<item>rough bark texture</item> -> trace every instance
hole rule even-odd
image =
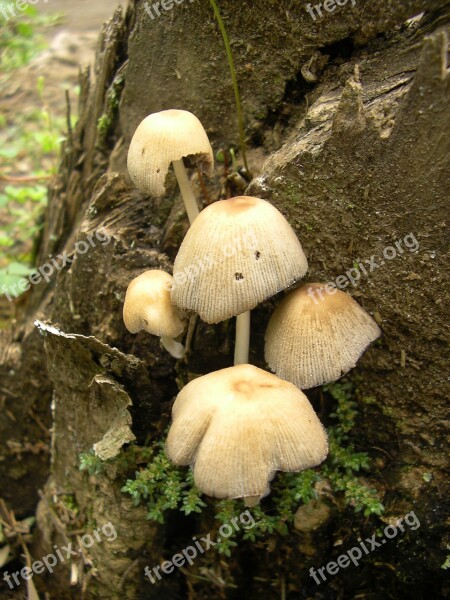
[[[209,551],[192,570],[204,578],[196,581],[180,573],[153,587],[141,578],[143,564],[157,565],[168,546],[175,552],[186,545],[186,530],[208,531],[211,515],[193,524],[173,515],[164,529],[145,520],[144,509],[132,507],[114,470],[90,477],[79,471],[79,454],[102,440],[129,440],[127,404],[132,418],[131,428],[139,443],[161,436],[168,422],[179,367],[152,336],[127,334],[120,315],[128,281],[147,268],[169,269],[187,225],[172,179],[164,199],[143,198],[128,181],[124,160],[128,141],[137,123],[148,113],[172,106],[193,110],[209,130],[215,150],[237,142],[234,107],[222,42],[207,2],[184,3],[152,22],[139,1],[116,15],[101,35],[95,78],[83,73],[79,122],[66,147],[57,183],[52,191],[38,263],[47,263],[49,253],[73,252],[74,244],[104,230],[111,238],[111,244],[98,243],[67,266],[49,286],[34,287],[23,316],[1,339],[0,437],[6,441],[0,462],[1,494],[19,515],[31,514],[48,474],[49,430],[52,426],[52,468],[38,512],[39,530],[35,558],[67,540],[75,524],[85,532],[106,521],[114,522],[119,536],[113,544],[96,544],[80,561],[86,598],[273,598],[280,598],[280,582],[285,582],[287,598],[423,598],[443,595],[444,526],[448,514],[446,384],[444,375],[446,275],[444,220],[447,214],[449,138],[449,79],[446,58],[450,6],[438,1],[357,2],[315,21],[297,3],[286,1],[237,6],[230,0],[219,2],[233,47],[253,151],[255,177],[247,192],[271,200],[294,227],[309,258],[309,281],[330,281],[373,255],[378,266],[348,291],[381,323],[383,339],[368,351],[350,377],[357,384],[360,412],[355,440],[360,450],[369,452],[377,468],[370,476],[382,495],[388,523],[414,509],[421,522],[420,529],[365,561],[358,569],[344,570],[318,588],[308,574],[309,566],[319,567],[339,555],[339,543],[351,548],[358,536],[372,535],[374,523],[349,513],[336,514],[315,534],[296,532],[284,540],[268,536],[266,543],[242,544],[228,561]],[[187,371],[191,376],[232,364],[232,326],[224,323],[214,327],[198,324]],[[262,339],[274,299],[254,311],[252,362],[263,367]],[[58,598],[71,597],[64,568],[45,581]],[[382,251],[412,233],[420,245],[413,253],[406,247],[390,260]],[[426,9],[419,28],[402,26],[403,21]],[[221,182],[218,176],[208,184],[211,196],[217,199]],[[35,319],[51,322],[58,330],[32,327]],[[305,81],[305,65],[317,72],[318,82]],[[102,114],[109,117],[107,129],[96,126]],[[259,156],[272,153],[262,168]]]

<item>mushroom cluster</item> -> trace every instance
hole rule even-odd
[[[210,325],[236,316],[235,366],[202,376],[188,383],[179,393],[173,406],[173,419],[166,443],[167,456],[177,465],[191,465],[195,483],[200,491],[217,498],[243,498],[248,507],[254,505],[271,490],[269,484],[276,471],[299,471],[319,465],[328,454],[327,434],[311,405],[301,390],[336,380],[353,367],[368,345],[381,334],[374,320],[347,294],[336,289],[319,300],[313,294],[320,284],[308,284],[293,290],[275,309],[266,331],[265,358],[273,374],[249,364],[250,313],[258,304],[299,281],[308,269],[307,260],[297,236],[283,215],[268,201],[248,196],[216,201],[200,212],[188,179],[183,160],[210,173],[213,165],[211,146],[203,128],[195,116],[185,111],[170,110],[148,116],[138,127],[130,145],[127,163],[131,178],[144,193],[162,195],[169,164],[173,163],[191,225],[175,259],[173,276],[158,270],[146,271],[131,282],[127,291],[123,314],[126,327],[133,333],[142,329],[159,336],[165,348],[176,358],[182,358],[186,352],[180,340],[185,328],[185,319],[194,313]]]

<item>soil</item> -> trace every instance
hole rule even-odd
[[[111,17],[115,8],[121,3],[116,0],[100,0],[93,2],[86,0],[74,0],[68,3],[63,0],[52,0],[51,3],[42,3],[36,6],[43,13],[61,15],[61,22],[54,27],[42,31],[48,41],[49,47],[30,64],[8,76],[3,76],[0,82],[0,105],[2,113],[8,115],[15,115],[19,105],[21,114],[42,104],[36,92],[37,78],[42,75],[45,79],[44,97],[56,114],[65,115],[66,103],[64,89],[72,89],[77,85],[80,66],[86,66],[93,63],[95,46],[102,24]]]

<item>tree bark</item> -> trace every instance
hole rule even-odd
[[[168,538],[171,547],[184,548],[187,524],[172,515],[164,527],[147,520],[144,508],[133,506],[114,467],[89,476],[79,470],[79,457],[97,445],[109,457],[134,438],[140,446],[164,435],[181,368],[152,335],[129,335],[122,322],[122,306],[128,282],[148,268],[169,270],[188,225],[172,175],[164,199],[146,198],[133,187],[126,173],[126,151],[135,126],[149,113],[172,107],[192,110],[206,126],[215,151],[237,145],[235,108],[222,40],[207,1],[179,4],[152,21],[141,2],[132,2],[124,12],[119,9],[100,35],[95,73],[81,72],[80,120],[65,146],[59,174],[51,193],[37,265],[66,250],[71,260],[49,284],[34,287],[16,324],[0,337],[0,436],[5,442],[0,463],[1,495],[20,517],[33,513],[41,488],[34,559],[67,542],[75,528],[86,533],[110,520],[119,534],[114,542],[94,545],[78,562],[79,581],[85,598],[222,597],[320,597],[376,597],[377,585],[391,598],[444,597],[445,519],[448,511],[446,385],[444,376],[446,275],[444,220],[447,214],[449,137],[449,82],[447,55],[450,6],[437,1],[350,3],[316,21],[297,3],[285,1],[238,6],[230,0],[221,0],[220,6],[233,50],[247,123],[253,179],[246,193],[270,200],[294,227],[309,259],[308,281],[332,281],[347,273],[356,281],[346,288],[377,319],[383,331],[382,340],[369,349],[349,376],[356,386],[360,417],[352,438],[358,449],[370,453],[374,467],[367,477],[380,492],[386,511],[381,520],[390,524],[414,509],[421,528],[350,572],[343,569],[317,587],[307,570],[336,559],[338,543],[348,548],[374,532],[377,523],[346,511],[335,511],[327,525],[311,536],[293,529],[287,538],[269,534],[266,541],[238,546],[230,559],[211,553],[200,558],[196,566],[153,586],[143,576],[143,566],[160,564]],[[225,322],[213,327],[199,322],[185,371],[189,377],[232,365],[233,326]],[[263,368],[263,331],[276,301],[271,299],[253,311],[251,362]],[[44,587],[59,598],[81,597],[69,589],[66,565],[45,579]],[[225,183],[221,172],[207,183],[210,196],[216,200]],[[195,530],[206,531],[206,519],[199,515]],[[404,22],[425,10],[419,25]],[[90,247],[85,253],[75,251],[81,241]],[[204,579],[189,578],[204,568]]]

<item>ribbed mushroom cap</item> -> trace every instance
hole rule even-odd
[[[276,470],[298,471],[315,466],[324,460],[328,451],[327,437],[324,429],[305,395],[293,385],[265,371],[250,365],[238,365],[203,376],[190,382],[178,395],[173,407],[173,420],[166,443],[167,456],[177,465],[193,465],[195,485],[204,493],[219,498],[261,497],[269,492],[269,483]]]
[[[187,111],[171,109],[149,115],[140,124],[134,134],[129,148],[127,165],[130,176],[137,189],[154,196],[162,196],[165,192],[165,180],[171,162],[187,157],[206,173],[211,174],[213,169],[214,161],[212,149],[206,133],[201,123],[196,116]]]
[[[369,344],[380,336],[381,331],[373,319],[345,292],[337,290],[332,294],[325,292],[325,284],[316,283],[305,285],[291,292],[276,308],[269,322],[265,338],[265,358],[271,369],[281,378],[291,382],[301,389],[309,388],[336,380],[355,366],[357,361]]]
[[[213,203],[202,211],[191,226],[182,243],[174,264],[174,287],[172,291],[172,300],[179,308],[196,312],[207,323],[216,323],[252,309],[258,304],[301,278],[307,272],[307,261],[300,243],[288,222],[278,210],[268,202],[258,198],[242,196]]]
[[[184,326],[180,313],[171,303],[170,291],[173,280],[171,275],[161,270],[148,270],[137,277],[129,284],[126,294],[123,310],[123,317],[126,328],[132,333],[144,330],[154,335],[175,338],[183,332]]]

